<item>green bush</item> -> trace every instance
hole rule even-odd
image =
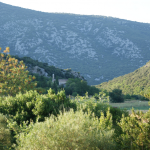
[[[82,80],[78,78],[72,79],[74,78],[69,78],[66,84],[65,89],[66,95],[73,95],[74,91],[75,92],[82,96],[87,92],[90,94],[88,95],[94,95],[95,93],[99,93],[99,89],[93,86],[89,86],[86,81]]]
[[[111,102],[115,103],[119,103],[124,102],[124,99],[122,94],[122,90],[118,89],[115,89],[111,92],[109,92],[110,100]]]
[[[149,150],[150,148],[150,109],[147,113],[143,114],[144,113],[140,112],[135,113],[134,110],[133,110],[131,115],[129,117],[125,117],[123,116],[121,120],[118,124],[121,128],[122,129],[122,133],[119,135],[118,136],[117,140],[119,145],[121,149],[126,150],[145,150]]]
[[[72,96],[76,97],[78,93],[77,92],[73,92],[72,95]]]
[[[62,149],[65,150],[69,149],[74,150],[72,149],[81,150],[116,150],[115,146],[116,146],[114,141],[112,138],[114,132],[112,129],[112,122],[110,113],[108,111],[106,119],[102,114],[100,119],[94,117],[90,117],[89,114],[85,113],[84,114],[82,110],[74,112],[72,108],[69,112],[64,111],[64,114],[60,113],[57,118],[52,115],[51,116],[51,117],[46,119],[46,121],[42,122],[35,123],[35,124],[28,134],[21,133],[17,141],[19,146],[15,149],[22,150],[27,150],[25,149],[31,150],[35,149],[38,150],[45,149],[54,150],[58,150]]]
[[[11,145],[12,142],[10,141],[12,140],[11,137],[11,133],[7,126],[7,121],[5,116],[1,114],[0,115],[0,150],[8,149]]]
[[[113,125],[116,125],[116,121],[120,121],[123,114],[125,115],[123,116],[128,116],[129,113],[125,110],[121,110],[120,108],[115,108],[111,106],[107,103],[104,101],[96,100],[93,96],[92,98],[86,97],[82,97],[78,96],[74,99],[76,100],[71,100],[77,105],[77,109],[79,110],[83,110],[83,112],[88,112],[89,109],[96,117],[100,118],[101,114],[102,111],[106,117],[106,111],[107,113],[108,109],[110,109],[110,113],[112,114]]]
[[[76,106],[73,102],[72,104],[68,98],[66,98],[65,91],[61,91],[56,94],[55,93],[53,90],[49,89],[48,92],[48,94],[42,95],[38,94],[38,92],[36,91],[28,91],[24,94],[22,94],[20,93],[15,96],[17,97],[10,97],[12,96],[6,97],[4,98],[0,97],[0,112],[4,114],[8,114],[13,116],[13,120],[20,124],[24,121],[28,121],[33,120],[35,123],[36,119],[39,119],[39,121],[43,121],[45,117],[47,117],[51,115],[52,114],[56,115],[60,112],[58,111],[63,109],[63,107],[69,110],[69,108],[73,108],[76,109]]]
[[[149,101],[149,99],[143,96],[139,95],[139,99],[142,101]]]
[[[131,95],[127,94],[125,96],[124,94],[124,99],[131,99],[132,98]]]
[[[102,111],[106,117],[106,113],[109,107],[109,104],[108,103],[104,103],[104,102],[98,100],[98,101],[93,97],[91,98],[86,96],[82,97],[81,96],[77,96],[74,100],[71,101],[74,102],[76,105],[78,110],[83,110],[83,112],[88,112],[89,109],[93,114],[94,112],[95,116],[100,117],[101,113]]]
[[[99,94],[95,93],[93,97],[97,100],[99,99]]]
[[[123,114],[125,117],[129,116],[129,112],[125,109],[122,109],[115,107],[110,106],[110,112],[112,115],[113,123],[116,127],[118,121],[119,123],[122,117]]]
[[[138,100],[139,99],[139,95],[131,95],[131,99]]]

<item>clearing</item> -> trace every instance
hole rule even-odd
[[[125,102],[123,103],[110,103],[111,106],[116,107],[123,109],[126,108],[131,114],[131,110],[133,106],[134,110],[140,110],[144,112],[147,112],[149,110],[150,106],[148,105],[149,101],[134,100],[125,100]]]

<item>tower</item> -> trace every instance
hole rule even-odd
[[[53,84],[55,80],[54,77],[54,73],[52,76],[52,82]]]

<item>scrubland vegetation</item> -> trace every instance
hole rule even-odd
[[[146,100],[146,98],[150,99],[150,61],[146,63],[147,64],[143,66],[133,72],[130,73],[119,77],[115,78],[114,79],[107,82],[104,82],[99,85],[96,86],[96,87],[101,89],[105,89],[110,92],[115,89],[120,89],[125,96],[126,99],[130,99],[132,98]]]
[[[19,63],[16,59],[12,59],[8,54],[8,59],[3,59],[4,54],[1,54],[0,75],[1,82],[0,83],[1,88],[0,95],[0,149],[5,150],[9,149],[14,150],[27,150],[25,149],[34,150],[32,149],[41,150],[45,149],[50,150],[86,150],[117,150],[115,149],[124,150],[150,150],[150,110],[145,113],[132,111],[131,115],[126,109],[119,108],[110,105],[109,102],[119,102],[124,103],[124,98],[121,90],[115,90],[110,93],[104,90],[93,96],[89,97],[88,92],[83,96],[78,95],[72,99],[71,96],[67,97],[64,90],[57,91],[57,92],[50,88],[46,93],[42,93],[42,89],[37,88],[36,85],[35,77],[31,75],[29,76],[25,69],[23,62]],[[18,82],[15,82],[19,76],[22,83],[28,83],[26,84],[22,84],[18,87]],[[8,47],[4,52],[9,52]]]
[[[148,150],[150,145],[150,127],[150,122],[149,114],[150,116],[150,111],[144,114],[139,112],[135,113],[134,111],[129,115],[128,111],[124,109],[116,108],[112,106],[107,102],[107,98],[99,99],[95,99],[94,97],[82,96],[78,96],[73,99],[67,98],[64,91],[62,91],[57,94],[55,94],[53,90],[49,89],[48,94],[40,94],[35,91],[30,90],[23,94],[19,93],[14,97],[10,96],[8,97],[4,97],[0,99],[0,108],[1,116],[0,114],[1,137],[0,141],[2,149],[32,149],[74,149],[101,149],[105,150],[120,149],[124,150],[131,149]]]

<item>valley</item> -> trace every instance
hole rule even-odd
[[[91,16],[60,13],[47,13],[26,9],[5,4],[0,2],[0,80],[0,149],[5,150],[24,150],[63,149],[90,150],[94,149],[101,150],[150,150],[150,52],[150,24],[103,16]],[[130,110],[134,108],[135,111]]]

